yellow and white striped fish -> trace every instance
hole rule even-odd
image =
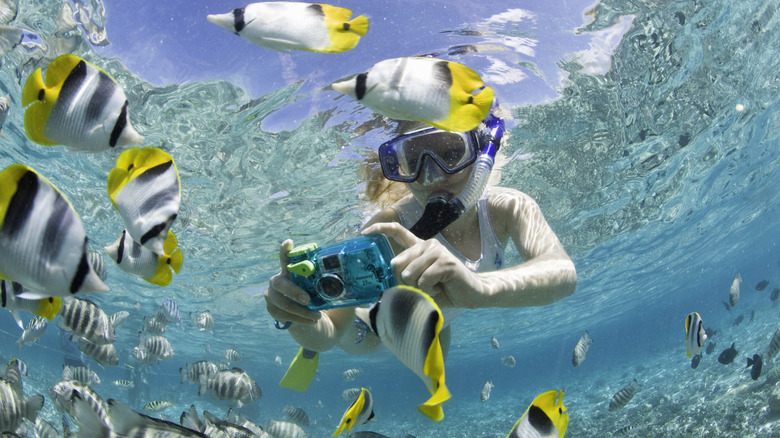
[[[419,290],[408,286],[397,286],[384,291],[370,310],[370,327],[388,349],[408,368],[421,378],[432,395],[430,399],[418,406],[419,410],[434,421],[441,421],[444,416],[441,405],[451,397],[445,383],[444,361],[439,336],[443,323],[443,318],[439,308],[430,296]]]
[[[352,10],[324,4],[316,4],[293,2],[261,2],[250,4],[226,14],[208,15],[207,20],[216,24],[258,46],[284,52],[296,50],[325,53],[338,53],[350,50],[357,45],[361,37],[366,35],[369,25],[368,19],[361,15],[351,20]]]
[[[494,93],[490,87],[486,87],[478,74],[464,65],[439,59],[416,57],[405,57],[384,60],[374,65],[366,72],[349,79],[332,83],[331,88],[356,99],[368,108],[378,113],[394,119],[420,121],[443,130],[461,132],[469,131],[477,127],[487,115],[493,103]]]
[[[338,427],[332,436],[339,436],[345,429],[348,434],[353,427],[359,426],[371,421],[376,421],[373,409],[373,399],[369,391],[365,388],[361,388],[360,393],[357,398],[348,408],[343,415]]]
[[[125,229],[118,240],[111,245],[104,248],[104,252],[124,271],[130,274],[138,276],[150,283],[161,286],[166,286],[171,283],[174,272],[179,274],[183,261],[182,251],[177,248],[178,242],[172,231],[168,230],[168,236],[164,244],[164,254],[159,255],[141,245],[128,236]]]
[[[563,404],[563,391],[551,390],[543,393],[537,396],[523,415],[516,423],[506,438],[563,438],[568,427],[569,415],[566,408]]]
[[[38,299],[24,299],[17,297],[27,290],[20,284],[12,281],[0,280],[0,306],[10,312],[20,328],[24,328],[18,311],[26,311],[35,315],[43,317],[50,321],[55,317],[60,310],[62,305],[62,299],[58,297],[50,297]]]
[[[702,351],[703,345],[707,339],[706,331],[705,331],[701,317],[697,312],[693,312],[687,315],[685,322],[687,358],[689,358],[693,355],[699,354]]]
[[[98,152],[131,144],[140,144],[144,139],[131,125],[128,113],[128,100],[123,90],[109,75],[99,68],[74,55],[68,54],[54,59],[47,68],[45,82],[40,67],[29,77],[24,87],[22,97],[22,105],[27,108],[25,112],[25,130],[29,139],[36,143],[48,146],[62,144],[77,150],[87,152]]]
[[[153,147],[127,149],[118,158],[115,166],[108,175],[108,194],[124,222],[128,233],[132,239],[158,255],[165,254],[165,244],[170,226],[177,216],[181,198],[180,179],[172,157],[168,153]]]
[[[16,297],[27,299],[38,299],[52,296],[62,297],[84,292],[107,291],[107,287],[92,269],[88,258],[87,237],[79,216],[62,193],[46,179],[30,168],[22,164],[13,164],[0,173],[0,278],[17,282],[28,288]]]

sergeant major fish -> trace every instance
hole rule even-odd
[[[103,345],[95,344],[84,339],[78,339],[78,349],[83,353],[94,360],[101,365],[105,367],[111,367],[119,365],[119,358],[118,353],[113,344],[107,344]]]
[[[621,409],[626,406],[629,401],[633,398],[636,393],[641,387],[634,378],[634,381],[619,391],[611,398],[609,406],[609,411],[612,412]]]
[[[212,331],[214,324],[214,319],[212,315],[209,310],[205,310],[205,311],[197,313],[190,313],[190,317],[193,325],[201,331]]]
[[[230,400],[234,406],[239,407],[253,402],[260,399],[262,395],[262,391],[255,381],[245,372],[238,368],[231,368],[233,369],[220,371],[208,377],[201,375],[200,379],[199,396],[208,393],[214,398],[222,400]]]
[[[131,144],[143,143],[143,137],[131,125],[128,113],[128,101],[123,90],[109,75],[99,68],[74,55],[66,54],[55,59],[47,66],[45,83],[40,67],[34,71],[25,84],[22,94],[22,106],[26,107],[24,123],[28,138],[38,144],[49,146],[62,144],[77,150],[87,152],[98,152]]]
[[[486,401],[490,398],[491,391],[494,386],[492,382],[493,381],[488,381],[483,385],[480,396],[480,401],[484,403]]]
[[[240,352],[234,349],[230,348],[227,348],[224,353],[224,357],[228,364],[229,364],[242,361],[243,358]]]
[[[28,398],[24,398],[22,390],[21,374],[17,368],[17,362],[12,361],[7,366],[5,379],[0,379],[0,432],[11,432],[16,431],[19,425],[23,423],[23,417],[34,422],[37,416],[39,410],[43,407],[44,401],[43,396],[38,395]]]
[[[369,109],[393,119],[420,121],[440,129],[448,131],[466,132],[475,129],[487,115],[493,103],[494,93],[490,87],[486,87],[478,74],[466,66],[453,62],[430,58],[414,58],[407,57],[383,60],[355,77],[333,83],[330,88],[356,99]]]
[[[116,339],[115,329],[111,324],[108,316],[95,304],[88,300],[76,298],[68,298],[63,301],[63,306],[60,312],[61,317],[57,322],[58,327],[62,330],[69,332],[90,342],[99,345],[108,344],[113,343]]]
[[[115,208],[119,213],[131,238],[158,255],[166,254],[165,247],[168,231],[178,214],[181,196],[181,192],[179,175],[172,157],[160,149],[152,147],[127,149],[117,158],[116,166],[109,172],[107,186],[109,196]]]
[[[174,405],[173,400],[163,401],[159,400],[155,400],[148,403],[144,406],[143,410],[150,412],[160,412]]]
[[[772,359],[780,350],[780,327],[775,332],[772,338],[768,347],[767,354],[767,358]]]
[[[34,316],[29,322],[17,342],[18,350],[21,351],[23,344],[32,344],[43,335],[48,325],[48,323],[46,319],[39,316]]]
[[[362,372],[362,368],[352,368],[344,371],[341,376],[341,380],[346,381],[352,381],[356,379]]]
[[[99,376],[92,370],[83,366],[74,366],[64,365],[62,375],[62,380],[74,380],[91,387],[95,386],[101,383]]]
[[[205,360],[201,360],[191,364],[187,362],[184,367],[180,368],[179,371],[182,376],[181,379],[181,383],[189,382],[190,383],[200,383],[200,376],[205,376],[207,379],[216,374],[219,370],[216,364]]]
[[[738,272],[735,277],[731,285],[729,293],[729,303],[732,308],[737,305],[740,295],[740,285],[742,281],[741,273]]]
[[[587,352],[590,347],[592,340],[589,335],[588,331],[585,331],[575,346],[573,353],[572,360],[574,367],[578,367],[585,359]]]
[[[363,15],[351,19],[352,10],[323,4],[315,4],[292,2],[262,2],[253,3],[225,14],[208,15],[206,19],[258,46],[278,51],[299,50],[324,53],[338,53],[348,51],[357,45],[361,37],[366,35],[370,21]]]
[[[511,355],[507,355],[509,356],[503,356],[501,359],[501,364],[505,366],[510,368],[514,368],[516,365],[516,361],[514,357]]]
[[[0,173],[0,255],[0,279],[16,281],[26,288],[16,298],[33,299],[70,296],[76,293],[108,291],[107,287],[92,270],[87,255],[87,237],[79,216],[64,196],[49,181],[27,166],[13,163]]]
[[[282,409],[282,411],[290,421],[302,427],[307,427],[310,425],[310,421],[308,415],[303,409],[287,404]]]

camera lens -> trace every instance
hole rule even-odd
[[[344,293],[344,285],[342,281],[338,276],[331,274],[327,274],[320,278],[318,282],[318,288],[320,293],[324,299],[331,300],[339,298]]]

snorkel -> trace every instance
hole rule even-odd
[[[472,175],[461,193],[451,199],[447,194],[436,194],[429,198],[420,219],[410,228],[411,232],[421,239],[427,240],[433,237],[461,216],[464,212],[473,207],[486,188],[488,180],[495,162],[495,158],[504,132],[504,122],[491,111],[483,122],[479,136],[484,145],[474,164]]]

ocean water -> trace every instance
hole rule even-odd
[[[109,266],[109,293],[89,295],[109,314],[126,309],[132,316],[117,332],[120,366],[105,369],[84,358],[104,381],[94,388],[104,399],[115,398],[138,410],[153,399],[175,401],[164,413],[175,421],[191,404],[223,417],[230,405],[198,394],[196,385],[180,384],[179,368],[200,359],[220,361],[226,348],[239,350],[245,358],[239,364],[263,389],[262,399],[241,409],[255,423],[286,419],[281,409],[288,403],[304,409],[311,419],[308,437],[330,436],[348,405],[339,395],[346,388],[363,385],[373,392],[377,421],[358,428],[396,437],[504,437],[539,392],[563,388],[570,419],[567,437],[603,437],[631,425],[629,436],[780,436],[780,414],[768,407],[780,390],[766,378],[773,364],[765,362],[762,375],[753,382],[745,358],[764,353],[780,323],[780,305],[769,296],[780,284],[780,139],[779,20],[776,1],[643,2],[638,1],[491,3],[403,2],[394,7],[382,2],[341,3],[372,18],[370,34],[352,51],[341,55],[279,54],[253,46],[206,22],[204,14],[225,12],[242,4],[215,6],[198,1],[182,10],[180,5],[21,0],[8,24],[28,31],[24,41],[0,57],[0,94],[10,94],[12,105],[0,136],[0,169],[18,161],[32,167],[56,184],[79,212],[94,250],[114,242],[123,227],[106,194],[106,177],[119,152],[85,155],[31,143],[24,134],[21,90],[28,75],[61,53],[76,53],[110,73],[128,92],[132,124],[146,137],[145,144],[160,147],[173,155],[182,181],[182,212],[173,227],[185,256],[184,268],[169,287],[158,288]],[[305,394],[277,387],[297,347],[287,334],[274,328],[262,298],[270,277],[278,271],[278,244],[283,240],[326,243],[353,236],[373,210],[360,200],[363,186],[356,170],[370,149],[390,137],[391,127],[349,98],[321,89],[338,78],[362,71],[383,58],[431,53],[472,66],[492,85],[513,116],[500,182],[534,196],[578,268],[577,290],[571,297],[541,308],[473,310],[457,318],[446,368],[452,399],[444,404],[445,420],[434,424],[415,409],[429,396],[421,381],[386,351],[366,358],[333,351],[322,354],[317,378]],[[20,358],[30,367],[24,393],[48,396],[41,415],[62,432],[62,422],[45,390],[60,380],[66,341],[53,323],[38,343],[17,350],[15,342],[22,333],[8,314],[0,316],[0,359]],[[185,316],[185,330],[171,326],[166,334],[176,350],[175,357],[156,366],[139,366],[130,355],[145,316],[154,314],[164,299],[175,299]],[[717,346],[694,370],[685,354],[683,319],[694,310],[716,334],[707,340]],[[635,379],[643,387],[623,410],[608,412],[609,398]],[[586,329],[594,340],[584,363],[575,369],[570,362],[574,345]],[[209,309],[216,318],[213,334],[192,329],[186,315]],[[739,271],[744,279],[739,305],[727,311],[729,285]],[[739,353],[733,364],[721,365],[716,356],[733,343]],[[341,381],[341,372],[358,366],[364,371],[354,382]],[[489,400],[480,403],[480,390],[488,379],[495,385]],[[115,379],[133,379],[133,391],[110,384]],[[500,364],[506,354],[516,357],[514,369]],[[766,290],[755,290],[761,279],[770,282]],[[491,348],[491,335],[500,341],[500,349]],[[509,260],[521,262],[513,249]]]

